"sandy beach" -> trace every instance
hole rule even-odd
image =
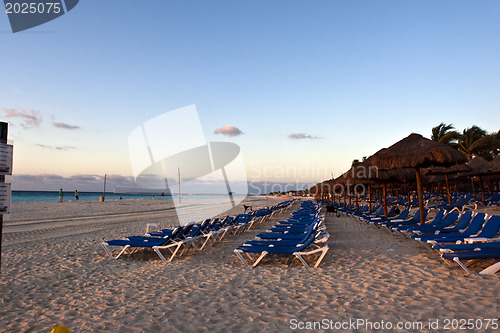
[[[369,332],[392,325],[392,329],[377,331],[422,332],[449,331],[445,329],[446,321],[499,319],[500,276],[467,276],[459,267],[448,267],[436,253],[403,236],[363,224],[352,218],[331,216],[326,218],[330,250],[318,269],[306,269],[296,259],[288,266],[284,259],[271,256],[254,269],[244,266],[232,252],[235,248],[288,215],[299,204],[243,234],[227,237],[223,241],[196,253],[176,258],[170,263],[164,264],[153,251],[145,251],[113,260],[106,256],[100,245],[101,241],[144,233],[147,222],[159,222],[166,226],[175,222],[175,211],[167,201],[140,199],[106,202],[14,203],[10,219],[4,222],[0,309],[0,332],[49,332],[53,324],[64,324],[74,332],[228,332],[294,331],[321,322],[321,330]],[[254,208],[275,204],[280,199],[249,199]],[[365,325],[339,327],[359,320],[365,320]],[[412,325],[416,329],[396,329],[397,323]],[[237,206],[229,214],[243,213],[243,207]],[[474,331],[493,332],[491,327]]]

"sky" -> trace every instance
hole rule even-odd
[[[134,180],[129,156],[128,137],[136,127],[164,113],[194,104],[207,142],[225,141],[239,145],[249,182],[314,183],[339,175],[350,167],[352,160],[368,156],[415,132],[430,138],[431,128],[442,122],[451,123],[459,130],[475,125],[495,133],[500,127],[500,2],[491,0],[406,0],[351,0],[179,1],[85,0],[59,18],[23,32],[12,33],[6,13],[0,13],[0,120],[9,123],[9,139],[14,145],[13,190],[53,190],[62,188],[100,191],[105,173],[112,184],[133,185]]]

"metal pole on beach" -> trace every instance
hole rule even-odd
[[[107,175],[105,174],[104,178],[104,182],[103,197],[103,201],[105,200],[106,186],[106,177]]]
[[[5,144],[7,143],[8,128],[8,124],[4,122],[0,122],[0,143]],[[3,214],[0,214],[0,276],[1,274],[1,247],[2,243],[3,225]],[[4,175],[0,175],[0,183],[4,183],[5,181],[5,177]]]

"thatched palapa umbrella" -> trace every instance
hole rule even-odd
[[[473,193],[475,193],[474,184],[474,177],[478,175],[481,189],[481,197],[483,202],[485,199],[483,179],[484,175],[488,174],[487,169],[488,161],[480,156],[475,156],[471,161],[467,163],[467,164],[471,170],[467,172],[458,173],[457,177],[461,178],[465,178],[470,177]]]
[[[449,177],[447,177],[451,174],[458,174],[456,173],[471,171],[471,167],[466,164],[457,164],[449,167],[437,166],[430,167],[423,171],[426,175],[440,175],[444,174],[448,201],[448,204],[451,205],[451,198],[449,186]]]
[[[487,172],[495,174],[500,173],[500,155],[497,156],[497,157],[490,162],[488,163],[487,168],[486,167]]]
[[[387,170],[378,170],[378,167],[372,165],[372,155],[356,166],[349,171],[349,178],[358,183],[368,185],[369,200],[369,208],[371,214],[371,195],[370,190],[371,184],[377,183],[382,185],[382,191],[384,212],[384,216],[387,217],[387,184],[396,182],[400,183],[414,179],[414,174],[413,169],[409,170],[409,169],[402,168]],[[385,148],[376,153],[376,154],[385,151]]]
[[[416,172],[417,191],[419,199],[420,219],[421,224],[425,224],[425,218],[423,200],[423,190],[420,169],[433,166],[449,166],[467,162],[466,156],[462,153],[446,145],[425,138],[419,134],[413,133],[384,150],[373,155],[371,160],[372,164],[382,170],[387,170],[399,168],[415,168]]]

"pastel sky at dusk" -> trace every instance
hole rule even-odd
[[[315,183],[347,171],[352,160],[368,156],[414,132],[430,137],[432,127],[442,122],[451,123],[459,130],[475,125],[495,133],[500,127],[500,1],[407,0],[253,1],[85,0],[61,17],[32,29],[13,34],[6,13],[0,14],[0,120],[9,122],[9,139],[14,143],[14,189],[53,189],[49,179],[59,179],[70,187],[72,179],[108,175],[129,180],[132,175],[128,149],[128,137],[132,130],[148,120],[169,111],[195,104],[207,141],[229,141],[240,146],[249,180]]]

